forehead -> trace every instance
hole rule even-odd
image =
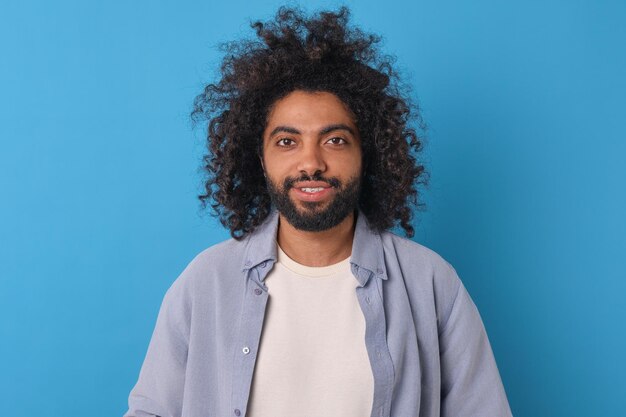
[[[353,115],[345,103],[339,99],[336,95],[328,92],[309,92],[297,90],[276,101],[273,105],[268,115],[266,129],[266,133],[271,131],[272,128],[279,125],[286,125],[305,129],[318,130],[330,124],[343,123],[356,128]]]

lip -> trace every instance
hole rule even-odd
[[[324,182],[301,182],[295,185],[294,185],[292,189],[295,195],[299,200],[312,202],[321,201],[325,200],[333,191],[333,188]],[[308,193],[299,189],[302,188],[318,188],[323,187],[323,190],[313,193]]]
[[[295,188],[317,188],[321,187],[326,188],[331,188],[330,184],[326,182],[320,181],[301,181],[296,183],[292,186]]]

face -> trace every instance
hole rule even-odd
[[[282,216],[295,228],[307,231],[321,231],[329,229],[337,225],[356,209],[361,187],[362,155],[360,136],[350,111],[338,97],[328,92],[306,92],[297,90],[275,102],[268,116],[267,124],[263,134],[263,165],[267,178],[268,190],[274,204]]]

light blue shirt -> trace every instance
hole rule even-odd
[[[351,270],[358,282],[356,293],[366,324],[365,343],[374,379],[374,389],[371,417],[511,417],[509,405],[486,332],[478,311],[453,267],[438,254],[424,246],[386,231],[381,233],[370,228],[365,216],[359,211],[352,248]],[[129,409],[124,417],[245,417],[269,292],[263,281],[277,260],[276,234],[279,214],[274,210],[262,225],[241,241],[231,239],[208,248],[195,257],[165,294],[150,343],[137,382],[129,396]],[[304,408],[300,415],[275,417],[342,417],[338,416],[310,416]]]

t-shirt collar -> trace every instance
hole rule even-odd
[[[378,231],[372,229],[362,211],[358,210],[351,258],[352,270],[360,285],[364,286],[370,277],[374,276],[386,280],[387,276],[384,259],[381,235]],[[251,234],[244,238],[246,246],[245,255],[242,261],[242,270],[245,271],[261,267],[259,278],[263,280],[277,259],[277,245],[276,240],[279,218],[277,210],[273,209],[263,223],[258,226]]]

